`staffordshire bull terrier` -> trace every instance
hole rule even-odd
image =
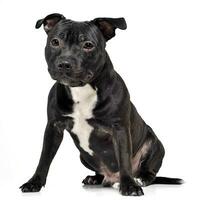
[[[49,15],[44,18],[37,21],[36,28],[40,28],[43,24],[44,29],[47,34],[47,42],[45,50],[45,56],[48,66],[48,70],[51,76],[56,82],[50,91],[48,99],[48,120],[44,136],[43,148],[38,166],[34,174],[31,179],[20,187],[23,192],[38,192],[45,185],[48,172],[51,163],[62,141],[64,130],[67,130],[73,139],[76,146],[80,152],[80,159],[83,165],[89,169],[95,172],[95,176],[88,176],[83,180],[83,184],[88,185],[96,185],[111,186],[115,183],[120,183],[120,191],[122,195],[131,195],[138,196],[143,195],[143,191],[141,187],[156,183],[169,184],[180,184],[183,180],[173,178],[155,177],[161,166],[164,155],[164,147],[153,131],[151,127],[147,125],[138,113],[135,107],[130,100],[130,95],[124,82],[120,76],[114,69],[112,63],[106,50],[106,42],[115,36],[115,29],[125,30],[127,26],[124,18],[97,18],[91,21],[78,22],[67,19],[61,14],[54,13]]]

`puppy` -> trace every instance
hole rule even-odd
[[[23,192],[38,192],[45,185],[48,172],[51,163],[62,141],[64,130],[67,130],[73,139],[76,146],[80,152],[80,159],[83,165],[89,169],[95,172],[95,176],[88,176],[83,180],[83,184],[88,185],[96,185],[111,186],[115,183],[120,183],[120,191],[122,195],[131,195],[138,196],[143,195],[143,191],[141,187],[156,183],[179,184],[183,181],[179,179],[159,177],[155,177],[161,166],[164,155],[164,149],[162,144],[156,136],[150,126],[145,123],[130,100],[129,93],[125,84],[121,77],[114,69],[108,54],[105,49],[107,41],[114,37],[116,28],[125,30],[127,26],[124,18],[97,18],[91,21],[77,22],[67,19],[63,15],[55,13],[37,21],[36,28],[40,28],[43,24],[44,29],[47,34],[47,42],[45,50],[45,55],[48,66],[48,70],[51,76],[56,82],[50,91],[48,99],[48,120],[45,132],[42,152],[38,166],[32,178],[20,187]]]

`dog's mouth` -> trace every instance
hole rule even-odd
[[[87,76],[82,78],[82,74],[76,74],[73,76],[69,74],[65,74],[58,72],[49,70],[49,72],[51,76],[51,78],[55,80],[64,85],[66,85],[72,87],[84,86],[85,84],[89,83],[91,77],[89,76],[88,78]]]
[[[81,81],[77,81],[66,79],[60,79],[59,82],[64,85],[65,85],[72,87],[76,87],[83,86],[87,83],[85,83]]]

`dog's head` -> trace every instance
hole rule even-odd
[[[42,19],[38,20],[35,27],[38,28],[42,25],[44,26],[44,29],[48,36],[45,51],[45,55],[48,66],[48,70],[52,78],[58,81],[63,84],[73,87],[74,86],[81,86],[92,81],[98,76],[101,71],[101,69],[104,65],[106,57],[106,50],[105,52],[106,41],[110,39],[115,36],[115,29],[118,28],[123,30],[126,29],[126,23],[124,18],[97,18],[91,21],[80,22],[76,22],[65,18],[63,15],[54,13],[56,14],[51,14]]]

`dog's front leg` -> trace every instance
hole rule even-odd
[[[43,145],[43,147],[39,163],[37,168],[36,171],[31,179],[20,187],[23,193],[24,192],[36,192],[40,191],[41,187],[45,185],[48,172],[51,163],[61,143],[63,138],[63,134],[64,130],[60,124],[54,121],[49,121],[47,124],[44,136]]]
[[[116,154],[118,161],[120,172],[120,190],[123,196],[124,195],[129,195],[138,196],[143,195],[143,192],[141,187],[138,187],[133,178],[132,173],[131,159],[132,151],[132,147],[129,129],[122,126],[122,125],[118,123],[114,125],[114,130],[113,128],[114,134],[113,132],[114,138],[114,143]]]

